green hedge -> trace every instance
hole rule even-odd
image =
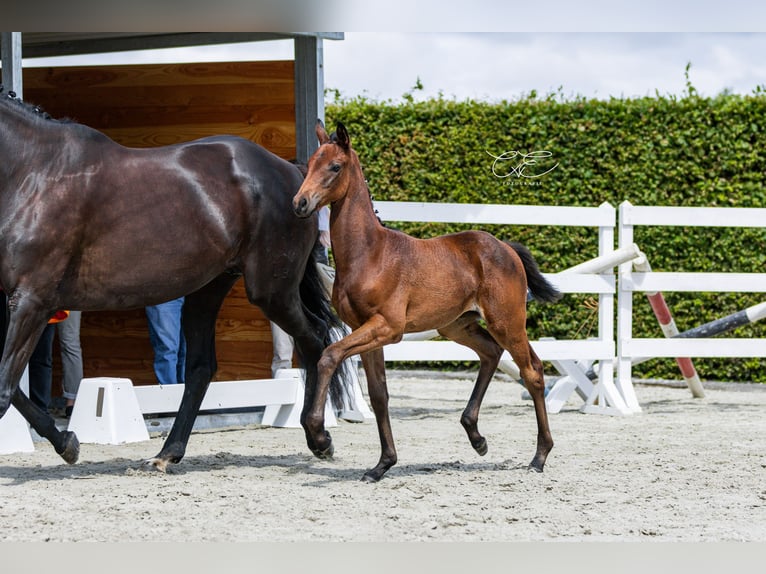
[[[328,128],[341,120],[347,127],[376,200],[590,206],[608,202],[615,206],[626,199],[637,205],[766,207],[766,191],[763,184],[766,164],[766,96],[759,90],[751,96],[722,95],[703,99],[691,87],[687,96],[608,100],[564,99],[555,94],[494,103],[440,99],[399,104],[373,101],[364,98],[338,99],[326,107]],[[637,230],[635,239],[657,271],[717,271],[764,272],[766,265],[766,238],[761,230],[654,228]],[[545,272],[556,272],[597,254],[596,231],[578,228],[559,228],[486,226],[497,237],[522,241],[532,250]],[[555,306],[530,305],[529,336],[570,338],[596,332],[595,315],[587,298],[570,295]],[[760,294],[667,293],[666,298],[682,331],[764,300]],[[511,150],[526,152],[545,150],[552,154],[545,167],[557,166],[541,178],[497,177],[492,171],[493,158]],[[766,367],[757,359],[696,359],[695,363],[702,379],[766,382]],[[635,336],[662,336],[658,326],[644,297],[635,295]],[[636,376],[674,378],[680,376],[673,360],[653,360],[635,368]],[[394,224],[416,236],[431,236],[463,228],[456,225]],[[729,336],[766,337],[763,324],[738,329]]]

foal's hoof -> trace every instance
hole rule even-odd
[[[70,431],[64,431],[65,438],[63,443],[64,445],[62,451],[57,451],[66,463],[71,464],[76,463],[79,457],[80,445],[79,441],[75,433]]]
[[[368,472],[369,473],[365,473],[361,479],[362,482],[369,483],[377,483],[380,479],[379,475],[378,477],[377,477],[373,475]]]
[[[539,473],[543,473],[543,467],[542,465],[538,465],[533,462],[527,467],[528,471]]]
[[[483,436],[477,443],[472,445],[476,452],[481,456],[487,455],[488,449],[488,444],[485,438]]]

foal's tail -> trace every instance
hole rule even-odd
[[[545,302],[557,302],[561,297],[561,293],[550,283],[543,276],[533,256],[525,246],[516,242],[507,242],[510,247],[514,249],[519,256],[523,264],[526,273],[528,288],[535,299]]]
[[[333,310],[329,297],[324,287],[314,250],[312,251],[303,277],[300,284],[300,294],[304,310],[318,318],[327,326],[323,336],[323,349],[333,343],[332,332],[337,333],[336,340],[347,334],[346,327]],[[350,404],[348,400],[351,395],[352,375],[347,371],[344,360],[332,376],[330,383],[330,396],[333,406],[337,410],[343,409],[345,404]],[[305,369],[316,371],[317,367],[316,362],[307,362],[304,357],[300,357]],[[300,355],[301,350],[295,345]]]

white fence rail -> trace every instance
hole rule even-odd
[[[410,222],[436,222],[538,226],[564,226],[593,228],[598,238],[598,252],[584,255],[607,262],[614,252],[616,217],[615,208],[606,202],[598,207],[572,207],[550,206],[455,204],[380,201],[374,203],[380,218],[385,221]],[[606,409],[608,403],[621,402],[613,383],[613,368],[615,356],[614,329],[614,301],[616,287],[612,263],[594,273],[587,269],[544,274],[562,293],[586,293],[597,294],[599,299],[598,337],[585,340],[548,340],[530,341],[541,360],[551,361],[563,373],[582,373],[583,365],[575,363],[583,360],[596,361],[609,366],[599,371],[599,388],[608,394],[601,396],[602,407]],[[473,351],[450,341],[418,340],[414,337],[385,348],[385,361],[454,361],[479,360]],[[513,364],[507,351],[501,361],[501,365]],[[574,390],[567,387],[565,393]]]
[[[685,338],[634,338],[632,334],[632,295],[636,292],[739,292],[766,293],[766,272],[741,273],[679,272],[634,272],[632,262],[621,264],[619,275],[617,344],[618,364],[618,385],[630,384],[632,360],[639,357],[766,357],[766,338],[733,338],[717,337],[713,339]],[[641,226],[726,227],[739,228],[762,228],[766,233],[766,209],[752,208],[661,207],[647,206],[636,206],[624,201],[619,208],[619,246],[634,244],[634,228]],[[647,245],[643,247],[651,260],[651,252]]]
[[[579,361],[580,370],[567,370],[573,380],[578,379],[578,391],[592,408],[596,391],[603,393],[594,401],[601,402],[601,408],[585,412],[617,411],[622,413],[640,411],[632,385],[632,362],[643,357],[766,357],[766,339],[723,338],[707,339],[633,338],[632,333],[632,294],[636,292],[651,293],[664,291],[745,292],[749,293],[766,292],[766,273],[684,273],[671,270],[660,272],[635,272],[629,251],[636,248],[632,232],[636,226],[665,226],[766,228],[766,209],[752,208],[658,207],[634,206],[627,202],[621,204],[617,218],[613,207],[606,203],[596,208],[540,206],[453,204],[406,202],[374,202],[383,221],[559,226],[583,226],[597,229],[599,246],[596,260],[606,263],[594,274],[592,261],[558,273],[545,275],[564,293],[597,293],[599,297],[598,337],[591,340],[544,340],[531,342],[540,358],[554,363],[559,370],[568,362]],[[400,343],[386,347],[386,361],[422,361],[477,360],[473,352],[452,342],[406,339]],[[599,360],[598,381],[592,392],[586,379],[581,376],[583,365]],[[615,291],[617,292],[618,322],[616,328],[613,320]],[[610,265],[620,265],[618,288]],[[619,247],[614,251],[614,234],[618,219]],[[619,398],[608,394],[616,381]],[[617,373],[617,380],[612,379],[615,366]]]

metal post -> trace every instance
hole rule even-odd
[[[314,36],[299,36],[294,39],[295,53],[295,111],[296,133],[296,157],[299,162],[306,163],[318,146],[315,131],[317,119],[324,121],[324,99],[323,46],[321,38]]]
[[[13,91],[21,98],[23,94],[22,67],[22,43],[21,32],[2,32],[0,35],[0,53],[2,61],[2,84],[6,92]]]

